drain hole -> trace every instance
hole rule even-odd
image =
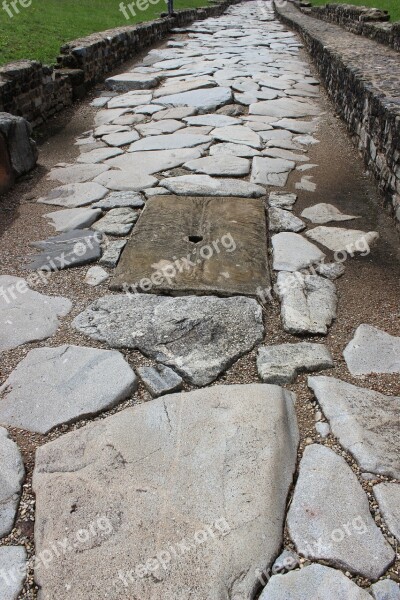
[[[203,240],[203,236],[191,235],[189,237],[188,235],[188,240],[191,242],[196,244],[202,241]]]

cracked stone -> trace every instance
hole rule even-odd
[[[290,232],[282,232],[272,236],[273,256],[273,269],[279,271],[286,271],[293,272],[308,267],[313,264],[319,263],[325,258],[325,254],[316,246],[308,241],[298,234]]]
[[[91,228],[95,230],[108,235],[119,236],[123,236],[129,234],[134,224],[137,220],[140,214],[128,207],[122,207],[120,208],[115,208],[108,211],[105,216],[95,223]]]
[[[373,373],[400,373],[400,337],[392,336],[381,330],[366,324],[361,324],[357,329],[353,338],[346,347],[343,353],[349,371],[354,375],[365,375]]]
[[[127,240],[118,240],[111,242],[109,242],[104,251],[102,256],[99,261],[99,264],[107,267],[114,268],[117,266],[121,253],[127,242]]]
[[[99,208],[103,210],[109,210],[113,208],[129,207],[132,208],[141,208],[145,205],[144,201],[139,193],[130,191],[121,191],[117,192],[110,193],[102,200],[93,204],[91,208]]]
[[[188,161],[197,159],[202,156],[202,152],[201,147],[195,147],[191,148],[182,148],[170,150],[141,151],[125,154],[122,156],[110,160],[107,164],[115,168],[128,172],[139,172],[142,174],[153,175],[153,174],[178,167]]]
[[[70,209],[62,210],[44,214],[43,217],[48,219],[51,221],[51,225],[59,232],[66,232],[72,230],[88,228],[102,215],[102,211],[99,209],[85,208],[74,208]]]
[[[305,218],[313,223],[320,224],[328,223],[334,221],[346,221],[356,219],[360,217],[343,214],[341,211],[331,204],[324,203],[320,203],[313,206],[307,208],[302,211],[301,216]]]
[[[285,231],[298,232],[303,230],[306,226],[304,222],[290,212],[279,208],[272,207],[268,209],[269,223],[269,228],[271,232],[280,232]]]
[[[395,536],[400,544],[400,485],[397,483],[391,483],[385,482],[374,486],[373,488],[373,492],[378,503],[380,511],[390,532]]]
[[[264,382],[279,385],[294,382],[300,372],[305,372],[320,371],[334,366],[333,358],[329,350],[325,345],[303,342],[292,344],[283,344],[271,346],[261,346],[258,351],[257,360],[257,367],[259,376]]]
[[[214,111],[220,107],[231,102],[232,98],[232,92],[230,88],[220,87],[215,87],[213,88],[196,90],[175,94],[165,96],[157,98],[157,103],[176,107],[183,106],[188,106],[196,108],[201,113],[208,113]]]
[[[88,182],[86,183],[79,183],[60,186],[52,190],[44,197],[37,199],[38,203],[48,204],[65,207],[66,208],[76,208],[87,205],[100,200],[109,193],[107,188],[94,182]]]
[[[9,534],[13,528],[20,499],[22,486],[25,476],[25,470],[21,454],[17,445],[10,437],[6,429],[0,426],[0,453],[1,457],[0,470],[0,538]],[[2,583],[0,577],[0,592]],[[0,557],[0,570],[2,566]]]
[[[256,149],[262,149],[262,140],[258,134],[247,127],[239,125],[220,127],[212,130],[211,135],[214,139],[224,142],[241,144],[242,145],[247,145]]]
[[[266,158],[255,156],[253,162],[250,181],[254,183],[279,187],[285,186],[290,172],[295,166],[295,162],[276,158]]]
[[[188,169],[197,173],[201,173],[209,175],[220,176],[235,176],[239,177],[247,175],[250,170],[250,161],[247,159],[225,154],[218,154],[214,156],[209,156],[190,161],[184,164],[184,168]]]
[[[270,192],[268,199],[268,205],[271,207],[283,209],[288,210],[292,210],[293,206],[297,200],[297,195],[293,193],[290,193],[282,191],[275,192]]]
[[[137,372],[146,388],[154,398],[170,393],[180,391],[183,386],[183,379],[170,368],[163,365],[157,365],[153,367],[138,367]]]
[[[26,268],[29,270],[59,271],[65,269],[87,264],[96,260],[101,257],[101,249],[100,245],[102,238],[99,233],[84,229],[71,230],[38,242],[32,242],[30,245],[42,251],[38,254],[29,256],[30,261]]]

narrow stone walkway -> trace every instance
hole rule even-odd
[[[380,211],[378,194],[326,99],[298,37],[275,19],[270,2],[248,2],[231,7],[225,15],[178,30],[163,46],[149,51],[142,61],[109,78],[80,118],[65,128],[60,138],[75,143],[42,147],[42,165],[35,177],[17,187],[18,210],[5,203],[4,259],[0,277],[0,455],[0,599],[217,600],[399,599],[400,441],[400,350],[398,241],[392,222]]]

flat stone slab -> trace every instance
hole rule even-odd
[[[69,209],[47,213],[43,216],[51,221],[51,225],[59,232],[66,232],[72,230],[88,228],[102,215],[101,209],[83,208],[72,208],[74,209]]]
[[[209,113],[211,114],[206,114],[194,116],[184,117],[183,119],[188,125],[193,126],[202,126],[223,127],[241,124],[242,120],[239,118],[213,113]]]
[[[95,415],[104,410],[110,409],[129,396],[135,390],[137,379],[135,374],[119,352],[78,346],[65,345],[54,348],[37,348],[30,351],[0,388],[0,422],[8,426],[44,434],[61,424],[73,422],[90,415]]]
[[[155,150],[170,150],[184,148],[189,148],[213,141],[211,137],[206,135],[183,134],[179,132],[178,133],[161,135],[153,135],[133,143],[128,151],[133,152]]]
[[[349,371],[354,375],[364,375],[374,373],[400,373],[400,337],[391,336],[385,332],[367,324],[362,324],[357,329],[353,338],[346,347],[343,353]]]
[[[334,367],[333,358],[329,350],[325,345],[305,342],[293,344],[282,344],[271,346],[261,346],[258,351],[257,360],[257,365],[258,373],[263,382],[280,385],[294,382],[300,372],[306,372],[319,371]]]
[[[305,162],[309,160],[308,157],[301,154],[297,154],[288,149],[278,148],[268,148],[263,151],[263,155],[273,158],[278,158],[291,161],[298,162]]]
[[[380,511],[383,516],[387,526],[391,533],[395,536],[400,544],[400,485],[397,483],[391,483],[385,482],[374,486],[373,488],[373,492],[378,503]]]
[[[37,200],[38,203],[48,204],[65,207],[66,208],[75,208],[87,205],[100,200],[109,193],[107,188],[94,182],[87,182],[85,183],[79,183],[60,186],[54,189],[45,196]]]
[[[91,208],[99,208],[103,210],[109,210],[113,208],[127,207],[134,208],[141,208],[145,205],[143,198],[139,193],[131,191],[121,191],[119,192],[113,192],[109,194],[102,200],[93,204]]]
[[[164,97],[169,95],[178,94],[198,89],[215,87],[217,85],[215,81],[211,78],[195,78],[195,79],[184,81],[178,81],[170,80],[161,86],[154,92],[153,96],[156,100],[156,98]]]
[[[294,205],[297,200],[297,195],[293,193],[290,193],[282,191],[278,191],[274,192],[271,192],[268,197],[268,204],[270,207],[283,209],[286,210],[292,210]]]
[[[275,233],[285,231],[298,232],[303,230],[306,226],[304,222],[289,211],[274,207],[270,207],[268,211],[269,223],[269,227],[270,231]]]
[[[143,191],[148,188],[157,185],[158,181],[156,178],[145,173],[132,171],[109,170],[96,178],[96,183],[103,185],[109,190],[118,191]]]
[[[25,470],[21,454],[17,445],[10,437],[6,429],[0,426],[0,453],[1,457],[0,470],[0,538],[7,535],[12,531],[14,524],[22,490],[22,484],[25,477]],[[0,557],[0,570],[2,566]],[[0,579],[0,591],[1,589],[1,577]]]
[[[211,136],[215,139],[219,141],[231,143],[236,143],[249,146],[260,150],[263,146],[262,140],[258,134],[249,128],[241,125],[230,125],[232,126],[217,127],[211,131]]]
[[[251,176],[250,180],[252,183],[280,187],[282,187],[286,185],[290,171],[295,168],[295,162],[276,158],[260,157],[256,156],[253,161]]]
[[[84,544],[53,557],[47,568],[36,571],[36,579],[44,598],[84,600],[104,595],[104,589],[113,598],[123,597],[159,600],[184,598],[216,600],[229,597],[250,600],[257,582],[257,572],[272,564],[281,547],[286,501],[295,468],[298,434],[292,394],[275,386],[251,384],[223,386],[166,396],[131,408],[63,436],[37,450],[33,487],[36,495],[36,548],[39,555],[53,540],[64,539],[66,531],[79,531],[102,515],[102,528]]]
[[[150,89],[156,87],[160,80],[160,78],[149,73],[143,73],[127,72],[109,78],[105,81],[107,88],[118,91],[124,91],[146,89]]]
[[[187,196],[212,196],[227,197],[231,196],[253,198],[258,198],[266,194],[262,186],[239,180],[226,178],[217,178],[206,175],[183,175],[185,176],[171,177],[163,180],[163,186],[170,190],[173,194]]]
[[[300,121],[299,119],[283,118],[277,121],[274,121],[273,126],[286,129],[295,133],[304,134],[310,134],[314,133],[317,128],[318,124],[318,120],[308,121]]]
[[[356,219],[361,217],[343,214],[341,211],[331,204],[324,203],[320,203],[303,210],[302,214],[300,215],[313,223],[319,224],[323,224],[328,223],[334,221],[346,221]]]
[[[164,365],[157,365],[154,367],[138,367],[137,372],[146,388],[151,394],[154,397],[158,397],[170,393],[180,391],[183,386],[183,379],[174,371]]]
[[[234,156],[226,154],[220,154],[213,156],[208,156],[190,161],[182,165],[187,169],[199,173],[217,176],[234,176],[241,177],[247,175],[250,170],[250,161],[244,158]]]
[[[112,148],[104,147],[106,148],[100,147],[87,152],[85,152],[78,157],[77,160],[78,163],[93,164],[99,163],[112,157],[117,156],[123,153],[122,149],[116,148]]]
[[[353,455],[363,471],[385,475],[398,479],[400,478],[400,466],[399,462],[400,448],[400,442],[398,432],[398,418],[400,407],[400,397],[387,396],[372,390],[358,387],[334,378],[321,377],[309,377],[308,384],[312,390],[329,422],[334,435],[338,438],[343,447]]]
[[[136,128],[142,136],[156,135],[165,134],[171,134],[185,127],[184,123],[180,121],[172,119],[164,119],[166,120],[153,121],[137,126]]]
[[[4,546],[0,548],[0,573],[2,573],[2,577],[0,579],[0,598],[7,600],[17,600],[22,590],[26,575],[27,569],[27,556],[25,548],[21,546]]]
[[[176,94],[168,95],[157,98],[156,102],[159,104],[176,107],[183,106],[195,107],[200,113],[208,113],[216,110],[220,107],[231,102],[232,98],[232,92],[230,88],[220,87],[213,87],[215,88],[200,89]]]
[[[138,212],[128,207],[123,207],[119,208],[115,208],[108,211],[105,216],[95,223],[91,228],[97,231],[108,235],[119,236],[123,236],[129,234],[134,224],[137,220],[139,216]]]
[[[374,600],[400,600],[400,589],[399,584],[394,581],[390,579],[385,579],[379,581],[371,586],[370,590]]]
[[[118,147],[127,145],[132,143],[139,139],[139,133],[135,130],[131,130],[131,131],[115,133],[111,133],[102,137],[102,140],[110,146],[114,146]]]
[[[202,151],[201,147],[195,147],[191,148],[181,148],[169,150],[140,151],[126,154],[123,156],[112,159],[107,163],[114,168],[129,172],[137,172],[149,175],[178,167],[188,161],[197,159],[202,156]]]
[[[0,352],[12,349],[28,342],[43,340],[51,336],[57,331],[59,324],[59,318],[67,315],[72,307],[71,301],[65,298],[54,296],[47,296],[30,289],[25,279],[9,276],[0,276],[0,288],[1,292],[0,303]]]
[[[118,263],[121,253],[127,242],[127,240],[117,240],[108,243],[99,262],[100,265],[106,266],[112,268],[116,267]]]
[[[295,233],[287,232],[282,232],[272,236],[273,256],[273,269],[279,271],[285,271],[294,272],[320,262],[325,258],[325,254],[317,247],[309,242],[300,235]]]
[[[260,155],[260,151],[253,148],[249,146],[243,144],[229,143],[222,143],[218,144],[211,145],[210,152],[210,156],[217,156],[221,154],[226,154],[240,157],[244,157],[251,158],[255,156]]]
[[[292,273],[288,272],[279,272],[277,280],[277,292],[281,302],[281,319],[284,330],[295,335],[316,334],[327,334],[328,328],[336,317],[337,303],[336,288],[332,282],[316,275],[304,275],[299,272]]]
[[[250,105],[249,114],[258,115],[264,115],[282,118],[285,117],[289,118],[292,117],[297,118],[301,117],[318,115],[321,113],[321,109],[317,105],[286,98],[279,98],[277,99],[264,101],[255,103]]]
[[[189,116],[194,115],[198,110],[194,107],[186,107],[182,106],[184,107],[168,108],[157,113],[153,116],[153,120],[172,119],[183,119]]]
[[[48,179],[58,181],[64,184],[82,183],[93,179],[97,176],[109,169],[109,167],[103,164],[76,164],[74,165],[52,169],[49,174]]]
[[[274,575],[269,581],[260,597],[260,600],[309,600],[312,598],[316,600],[371,600],[371,597],[367,591],[359,587],[349,579],[340,571],[318,564],[313,564],[300,570],[296,570],[284,575]],[[314,595],[318,593],[317,597]]]
[[[255,300],[241,296],[223,299],[212,296],[189,296],[173,298],[144,294],[107,295],[92,304],[73,321],[73,327],[89,337],[105,342],[111,347],[120,348],[124,347],[138,349],[144,354],[176,370],[191,383],[199,386],[206,385],[263,339],[264,331],[261,308]]]
[[[108,109],[116,109],[133,108],[149,104],[152,100],[152,93],[150,92],[131,91],[123,95],[114,97],[107,105]]]
[[[326,561],[332,566],[344,569],[370,579],[376,579],[384,573],[395,558],[395,553],[372,518],[367,497],[355,475],[344,459],[325,446],[314,444],[306,447],[300,465],[299,475],[287,519],[289,534],[296,546],[297,551],[307,558]]]
[[[39,254],[28,257],[31,259],[26,268],[30,270],[34,270],[57,271],[87,264],[96,260],[101,257],[101,249],[100,244],[102,237],[99,232],[84,229],[82,230],[78,229],[62,233],[57,236],[51,237],[46,240],[31,243],[30,245],[42,251]]]
[[[360,230],[356,230],[333,227],[318,226],[313,229],[306,232],[307,237],[328,248],[334,252],[346,252],[350,254],[358,253],[362,254],[368,251],[371,245],[378,240],[379,236],[378,232],[365,232]]]
[[[85,283],[91,286],[95,286],[99,285],[105,281],[109,278],[109,274],[102,267],[98,266],[94,266],[89,268],[86,274],[85,279]]]
[[[270,286],[267,259],[267,238],[264,206],[262,201],[256,199],[159,196],[148,200],[134,234],[127,244],[110,287],[114,290],[148,291],[152,293],[209,293],[224,295],[240,294],[247,296],[256,296],[260,285],[264,289]]]

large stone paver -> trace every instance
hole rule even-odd
[[[79,183],[64,185],[53,189],[44,197],[38,199],[39,203],[61,206],[65,208],[76,208],[87,205],[100,200],[106,196],[108,192],[107,188],[95,182],[88,182],[84,183]]]
[[[119,352],[92,348],[66,345],[54,348],[37,348],[30,351],[0,388],[0,424],[45,434],[58,425],[75,421],[113,407],[122,400],[128,397],[135,390],[137,377]]]
[[[65,298],[54,296],[47,296],[30,289],[25,279],[9,276],[0,276],[0,352],[14,348],[26,343],[46,339],[57,331],[59,324],[59,318],[66,316],[70,311],[72,307],[71,301]]]
[[[353,338],[346,347],[343,354],[350,372],[354,375],[365,375],[373,373],[400,373],[400,337],[392,336],[381,330],[367,324],[361,324],[357,329]]]
[[[286,499],[295,469],[298,434],[292,394],[275,386],[253,384],[249,385],[215,386],[209,389],[171,395],[136,406],[62,437],[41,447],[37,452],[33,485],[36,495],[36,550],[39,555],[53,540],[64,539],[68,533],[85,529],[101,515],[107,527],[97,528],[89,540],[53,558],[47,569],[39,569],[36,575],[43,599],[76,600],[105,596],[111,600],[134,597],[143,600],[175,600],[179,598],[218,600],[229,597],[251,600],[257,580],[256,573],[272,563],[279,552],[282,541]]]
[[[256,343],[262,340],[264,332],[261,307],[255,300],[239,296],[225,299],[209,296],[172,298],[142,294],[107,295],[96,301],[73,320],[73,326],[86,335],[95,339],[106,342],[109,346],[117,348],[137,348],[144,354],[177,370],[189,381],[196,385],[206,385],[212,381],[238,358],[253,348]]]
[[[230,88],[218,87],[213,88],[196,90],[175,94],[158,97],[156,101],[157,103],[175,107],[184,106],[194,107],[201,113],[207,113],[216,109],[230,102],[232,98],[232,92]]]
[[[262,197],[265,193],[264,187],[246,181],[224,178],[211,177],[207,175],[185,175],[183,176],[173,177],[163,180],[163,186],[173,193],[178,195],[197,196],[231,196],[255,198]]]
[[[25,471],[21,454],[17,445],[9,436],[7,430],[0,426],[0,454],[1,458],[0,469],[0,539],[10,533],[13,527],[20,498],[22,485],[25,475]],[[0,560],[0,574],[2,566]]]

